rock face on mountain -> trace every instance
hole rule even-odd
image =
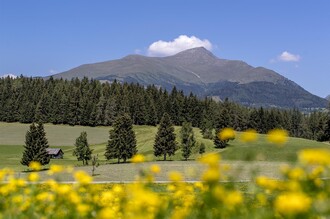
[[[62,78],[67,79],[88,77],[104,81],[111,81],[116,80],[124,82],[132,82],[144,85],[154,84],[170,90],[174,86],[187,92],[191,91],[200,96],[211,96],[222,99],[226,98],[246,105],[255,106],[297,107],[300,108],[323,107],[327,106],[327,101],[324,99],[311,94],[295,83],[287,79],[274,71],[261,67],[253,67],[242,61],[219,59],[203,47],[186,50],[175,55],[166,57],[149,57],[138,55],[129,55],[121,59],[91,64],[86,64],[62,73],[53,75],[54,78]]]

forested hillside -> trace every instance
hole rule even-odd
[[[273,128],[283,128],[289,131],[291,136],[301,137],[318,140],[329,140],[330,121],[328,113],[322,112],[316,112],[306,115],[295,109],[287,110],[282,110],[274,108],[248,108],[229,101],[217,102],[209,98],[200,99],[192,93],[186,97],[183,92],[174,88],[169,92],[152,85],[145,87],[138,84],[119,83],[115,81],[111,83],[102,83],[96,80],[90,80],[86,78],[67,80],[51,78],[47,80],[39,78],[28,78],[22,77],[15,79],[7,77],[0,80],[0,121],[28,123],[35,121],[46,123],[94,126],[105,125],[112,125],[118,114],[127,113],[131,116],[133,123],[137,125],[157,125],[165,112],[169,114],[175,125],[181,125],[185,121],[191,122],[194,127],[200,127],[205,137],[211,137],[213,128],[218,129],[222,127],[232,127],[236,130],[256,129],[260,133],[264,133]]]

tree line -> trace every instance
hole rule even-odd
[[[109,131],[109,138],[108,143],[106,146],[104,155],[107,160],[116,159],[119,164],[122,160],[124,163],[138,153],[135,133],[133,130],[133,124],[129,114],[122,114],[117,117],[113,125],[113,129]],[[43,124],[41,123],[36,124],[32,123],[29,130],[27,132],[21,164],[26,166],[30,166],[31,162],[37,162],[41,165],[47,165],[50,161],[50,157],[47,152],[49,146]],[[167,156],[172,156],[180,148],[179,144],[176,140],[176,136],[174,132],[174,127],[169,115],[165,112],[161,119],[157,134],[156,134],[153,148],[155,157],[163,157],[163,160],[167,160]],[[89,146],[86,132],[81,132],[80,136],[76,140],[73,155],[76,156],[78,161],[82,161],[83,165],[88,165],[89,161],[92,160],[93,172],[97,163],[98,156],[92,156],[93,151]],[[181,143],[182,157],[186,160],[190,157],[192,150],[196,145],[196,141],[194,135],[191,123],[184,122],[180,132],[181,138]],[[205,145],[201,144],[199,150],[199,154],[203,154],[205,151]]]
[[[102,83],[100,81],[86,78],[80,79],[75,78],[71,80],[57,79],[50,78],[46,80],[41,78],[29,78],[21,76],[15,80],[9,77],[0,79],[0,121],[11,122],[32,123],[32,122],[74,125],[97,126],[113,126],[118,115],[127,114],[135,125],[155,125],[159,124],[164,113],[168,114],[174,125],[181,125],[185,122],[190,122],[193,127],[200,127],[205,138],[214,138],[214,130],[217,132],[225,127],[231,127],[238,131],[252,128],[261,133],[266,133],[273,128],[282,128],[288,130],[291,136],[323,141],[330,140],[330,119],[329,112],[314,112],[305,114],[296,109],[258,108],[245,107],[227,100],[220,102],[215,101],[211,98],[199,98],[191,93],[186,95],[175,87],[170,91],[151,85],[146,87],[138,84],[121,83],[117,81]]]

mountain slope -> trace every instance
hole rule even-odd
[[[80,78],[87,77],[105,81],[111,81],[115,80],[139,83],[143,85],[154,84],[170,90],[174,86],[187,92],[191,91],[201,96],[215,96],[222,99],[227,97],[232,100],[248,105],[309,108],[310,107],[325,107],[327,101],[306,91],[298,85],[273,71],[262,67],[253,67],[242,61],[219,59],[203,47],[199,47],[183,51],[175,55],[166,57],[149,57],[138,55],[130,55],[121,59],[91,64],[86,64],[59,74],[53,75],[54,78],[61,78],[70,79],[76,77]]]

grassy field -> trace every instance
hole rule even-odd
[[[251,177],[251,172],[259,171],[265,175],[273,176],[277,176],[277,171],[282,164],[286,162],[292,162],[296,160],[297,151],[306,148],[316,148],[324,147],[329,148],[328,144],[297,138],[290,138],[287,144],[281,148],[267,142],[265,135],[259,135],[258,141],[249,144],[241,142],[237,139],[229,142],[229,146],[225,149],[215,149],[212,140],[203,139],[199,129],[194,128],[195,138],[199,144],[202,142],[206,145],[206,152],[220,152],[224,163],[230,165],[232,169],[229,175],[233,177],[237,175],[241,176],[236,180],[249,180]],[[91,167],[82,167],[81,165],[72,154],[75,140],[82,131],[86,131],[88,135],[88,140],[92,149],[94,154],[98,154],[101,166],[97,169],[98,175],[94,178],[97,180],[105,180],[118,181],[133,180],[138,171],[136,166],[132,166],[132,164],[124,164],[116,165],[110,164],[116,161],[106,161],[103,156],[108,138],[108,133],[111,127],[88,127],[45,124],[45,131],[51,147],[61,148],[65,152],[64,159],[50,161],[52,164],[71,165],[78,169],[83,169],[90,172]],[[29,124],[9,123],[0,123],[0,168],[7,167],[11,168],[19,172],[28,169],[20,164],[26,132],[29,128]],[[193,152],[190,161],[186,162],[182,161],[181,151],[179,149],[174,157],[170,157],[171,161],[165,162],[157,162],[163,170],[156,180],[165,180],[169,171],[174,170],[178,170],[184,175],[187,180],[197,180],[198,174],[204,167],[192,160],[199,157],[197,146]],[[162,158],[155,158],[153,154],[153,148],[154,138],[157,131],[157,127],[147,126],[135,126],[134,129],[137,139],[138,151],[146,156],[147,160],[152,162],[147,162],[145,168]],[[179,136],[180,127],[175,127],[176,134]],[[191,174],[194,170],[196,175]]]

